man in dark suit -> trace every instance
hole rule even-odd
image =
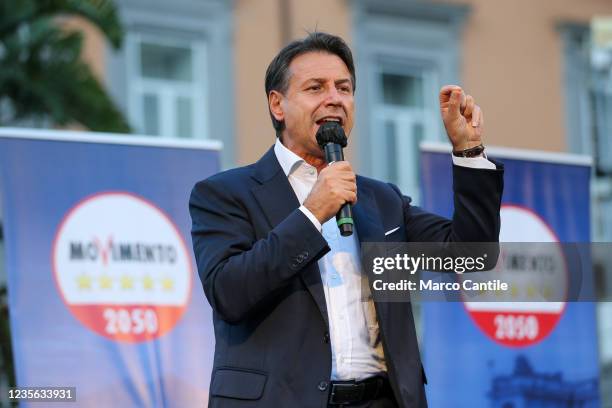
[[[351,52],[342,39],[325,33],[314,33],[285,47],[272,61],[266,74],[266,91],[270,113],[278,137],[275,145],[255,164],[223,172],[195,184],[190,200],[193,244],[203,288],[212,308],[216,340],[209,405],[213,407],[316,407],[339,406],[378,407],[423,407],[427,405],[424,391],[425,375],[420,358],[410,302],[383,303],[361,298],[361,281],[368,278],[361,274],[359,248],[361,242],[409,241],[434,242],[497,242],[499,231],[499,210],[504,172],[484,157],[482,145],[483,114],[472,98],[457,86],[445,86],[440,92],[441,113],[455,156],[453,160],[455,213],[451,221],[416,208],[394,185],[355,175],[348,161],[327,165],[314,136],[323,121],[337,121],[349,136],[354,118],[355,77]],[[353,236],[341,237],[333,217],[344,203],[352,203],[356,230]]]

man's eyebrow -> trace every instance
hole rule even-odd
[[[309,78],[304,81],[304,84],[311,82],[323,83],[327,81],[323,78]]]
[[[308,79],[304,81],[304,85],[310,82],[323,83],[324,83],[328,80],[324,78],[308,78]],[[352,80],[349,78],[343,78],[335,81],[335,85],[339,85],[341,84],[348,83],[352,85]]]

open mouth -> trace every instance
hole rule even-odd
[[[325,122],[336,122],[340,124],[341,126],[343,125],[343,121],[342,118],[334,116],[327,116],[329,117],[325,117],[318,120],[316,122],[317,125],[320,125]]]

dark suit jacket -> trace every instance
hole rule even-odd
[[[326,407],[331,370],[331,352],[326,305],[317,261],[330,249],[320,233],[300,210],[298,201],[271,148],[257,163],[217,174],[195,185],[190,200],[190,211],[193,222],[192,239],[199,273],[207,299],[212,307],[216,341],[209,407]],[[410,198],[402,196],[395,186],[359,176],[357,180],[358,201],[353,210],[358,236],[362,242],[407,241],[463,241],[470,242],[497,241],[499,233],[499,211],[503,181],[503,171],[474,169],[454,166],[454,215],[452,221],[429,213],[410,205]],[[423,385],[426,380],[419,353],[410,302],[375,303],[390,381],[397,400],[404,407],[422,407],[427,405]],[[383,233],[399,225],[400,229],[387,236]]]

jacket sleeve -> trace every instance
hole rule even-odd
[[[496,162],[497,170],[475,169],[453,165],[453,175],[454,211],[452,220],[429,213],[416,206],[411,206],[409,197],[403,197],[403,209],[408,241],[425,242],[498,242],[500,229],[500,208],[503,189],[503,166]],[[397,193],[401,195],[397,187],[392,186]]]
[[[189,208],[192,220],[192,239],[198,270],[206,296],[214,312],[222,319],[230,323],[239,323],[258,308],[263,306],[273,299],[275,294],[289,283],[303,268],[322,257],[329,249],[324,238],[308,218],[297,207],[290,215],[271,230],[265,238],[256,240],[254,228],[246,208],[241,201],[219,182],[209,179],[194,185],[189,202]]]

